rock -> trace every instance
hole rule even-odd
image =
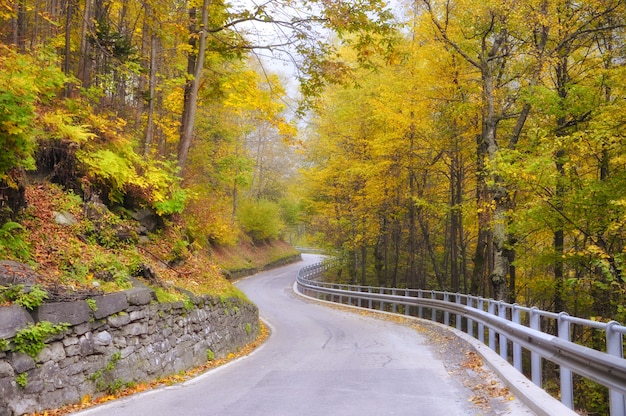
[[[19,352],[17,353],[12,353],[12,358],[11,362],[16,373],[20,374],[32,369],[36,367],[36,364],[33,358],[28,355],[24,353]]]
[[[16,285],[20,284],[27,285],[33,285],[39,280],[40,275],[27,265],[14,261],[4,260],[0,262],[0,285],[4,286],[9,285]]]
[[[112,337],[110,333],[106,331],[102,331],[102,332],[97,333],[93,338],[94,345],[99,346],[106,346],[110,345],[112,341]]]
[[[6,361],[2,360],[1,362],[0,360],[0,379],[2,379],[6,377],[14,377],[14,371],[12,366]]]
[[[56,222],[60,225],[67,226],[71,226],[77,224],[77,220],[76,219],[71,213],[65,212],[60,212],[54,211],[53,214]]]
[[[96,303],[96,307],[94,311],[94,315],[96,319],[101,319],[114,314],[118,313],[127,309],[129,305],[126,294],[122,292],[118,292],[92,298]]]
[[[126,295],[129,305],[139,306],[149,304],[152,300],[156,301],[156,293],[152,289],[145,287],[137,287],[124,292]]]
[[[142,234],[144,234],[155,231],[159,224],[159,220],[158,216],[151,211],[147,209],[141,209],[132,213],[131,212],[131,217],[140,223],[140,227],[138,231]]]
[[[44,348],[39,354],[37,358],[38,363],[44,363],[50,361],[58,362],[66,358],[65,350],[62,342],[53,342]]]
[[[91,318],[91,310],[86,302],[82,301],[45,303],[36,308],[32,316],[38,321],[49,321],[54,324],[67,323],[71,325],[76,325],[88,322]]]
[[[118,328],[128,324],[131,320],[130,315],[126,313],[122,314],[114,315],[108,317],[107,320],[108,325],[109,325],[114,328]]]
[[[34,322],[32,318],[24,309],[17,305],[6,307],[0,307],[0,339],[6,339],[14,337],[17,331],[26,327]]]

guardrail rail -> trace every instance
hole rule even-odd
[[[323,273],[337,266],[336,261],[326,261],[301,268],[297,278],[297,287],[303,294],[334,302],[412,316],[439,322],[465,332],[488,346],[522,373],[524,349],[530,356],[530,378],[535,385],[542,387],[542,360],[547,360],[560,366],[560,401],[570,409],[574,409],[574,392],[573,373],[592,380],[609,389],[609,407],[611,416],[626,416],[626,363],[623,336],[626,332],[626,327],[615,321],[605,323],[571,316],[564,312],[555,313],[480,297],[448,292],[338,284],[322,282]],[[571,342],[571,336],[573,328],[584,331],[597,330],[604,332],[605,352]],[[555,326],[558,335],[552,335],[542,330],[549,325]]]

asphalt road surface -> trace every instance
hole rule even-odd
[[[408,326],[344,311],[302,298],[293,292],[293,283],[299,268],[319,261],[319,256],[303,255],[303,261],[259,274],[241,281],[237,284],[259,308],[261,316],[271,328],[272,334],[266,343],[249,356],[208,372],[183,384],[158,389],[83,411],[81,415],[192,416],[196,415],[221,416],[326,416],[407,415],[440,416],[495,414],[473,406],[469,401],[472,392],[450,374],[431,346],[426,336]],[[500,414],[511,414],[505,408]]]

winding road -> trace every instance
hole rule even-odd
[[[525,410],[513,412],[506,407],[496,413],[478,408],[468,401],[472,393],[454,376],[450,375],[424,335],[408,326],[355,313],[348,313],[301,297],[293,292],[293,283],[299,268],[320,261],[319,256],[305,254],[301,262],[258,274],[238,282],[237,286],[258,306],[262,317],[271,328],[272,334],[266,343],[249,356],[208,372],[183,384],[157,389],[77,413],[81,415],[141,415],[222,416],[411,415],[438,416],[502,414],[531,414]]]

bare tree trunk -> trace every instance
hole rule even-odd
[[[81,82],[83,88],[89,88],[91,85],[91,77],[93,64],[91,54],[91,46],[88,37],[92,29],[93,6],[92,1],[94,0],[85,0],[84,10],[82,16],[82,22],[80,42],[80,52],[79,65],[77,77]]]
[[[477,205],[478,234],[473,261],[473,267],[470,285],[470,294],[485,296],[486,294],[483,290],[485,277],[487,276],[489,269],[487,260],[489,251],[488,248],[490,216],[485,204],[487,199],[486,170],[484,160],[486,153],[485,144],[482,140],[481,136],[477,134],[477,152],[476,165],[477,175],[476,193],[475,197]]]
[[[199,34],[198,49],[195,65],[193,65],[193,77],[186,91],[184,103],[183,117],[181,121],[181,134],[178,149],[178,164],[182,170],[186,163],[193,136],[193,131],[195,119],[197,100],[204,63],[206,48],[206,41],[208,22],[208,11],[210,0],[203,0],[202,13],[202,20]]]
[[[69,77],[71,73],[71,27],[72,19],[74,11],[74,0],[66,0],[66,22],[65,26],[64,65],[64,71],[65,75]],[[73,85],[68,82],[65,87],[65,97],[69,98],[72,94]]]
[[[150,69],[149,80],[148,99],[147,122],[144,137],[144,143],[143,152],[144,156],[148,155],[152,146],[154,134],[154,116],[156,100],[155,91],[156,93],[156,75],[157,71],[156,66],[156,59],[157,39],[156,34],[152,33],[150,43]]]
[[[20,0],[17,6],[17,16],[15,28],[15,44],[19,52],[24,53],[26,50],[26,26],[27,28],[26,4],[25,0]]]
[[[408,208],[409,248],[409,279],[411,283],[415,282],[417,277],[416,253],[417,247],[417,216],[414,198],[417,194],[417,181],[415,177],[415,173],[413,167],[413,157],[415,149],[415,137],[414,126],[411,124],[409,134],[409,150],[410,154],[409,163],[409,170],[408,174],[409,178],[409,195]],[[418,278],[418,283],[417,285],[419,289],[425,289],[425,282],[421,282]],[[414,117],[413,113],[411,113],[411,117]],[[407,286],[414,286],[411,284]]]

